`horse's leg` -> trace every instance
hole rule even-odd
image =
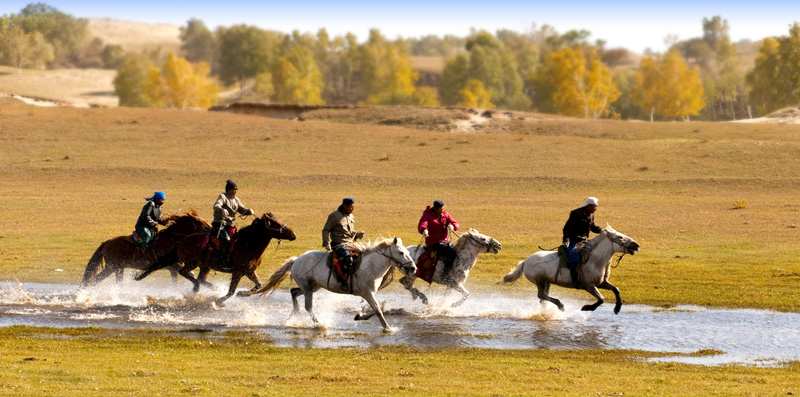
[[[452,306],[453,307],[457,307],[464,303],[464,301],[468,298],[469,294],[469,291],[465,289],[461,283],[457,283],[454,285],[450,287],[454,289],[462,294],[462,298],[455,302]]]
[[[593,285],[585,289],[598,300],[595,303],[590,305],[586,305],[581,308],[582,311],[593,311],[602,304],[604,303],[604,299],[596,287]]]
[[[113,273],[115,273],[115,269],[114,269],[110,266],[107,263],[106,265],[101,272],[96,275],[94,280],[94,284],[98,284],[99,283],[103,280],[108,277]]]
[[[200,283],[197,278],[196,279],[191,271],[195,268],[193,267],[195,266],[191,267],[184,266],[179,272],[179,274],[193,283],[193,292],[195,293],[199,292],[200,287]]]
[[[292,315],[294,315],[299,312],[299,310],[298,297],[303,294],[302,290],[299,288],[292,288],[290,291],[292,299],[293,306],[293,310]]]
[[[556,305],[560,311],[565,311],[563,304],[557,299],[549,296],[550,283],[546,282],[536,283],[538,292],[537,296],[541,301],[548,301]]]
[[[171,279],[173,284],[177,282],[178,280],[178,275],[179,267],[175,265],[173,265],[173,266],[169,268],[170,276],[171,274]]]
[[[373,291],[367,290],[362,296],[367,302],[371,307],[374,313],[378,316],[385,331],[391,330],[378,304],[375,296]]]
[[[234,271],[232,274],[231,280],[228,292],[224,297],[220,298],[216,303],[221,304],[226,300],[232,296],[235,292],[239,282],[243,275],[238,272]]]
[[[314,324],[318,324],[318,321],[313,313],[313,288],[307,288],[304,292],[305,305],[305,309],[309,314]]]
[[[211,268],[209,267],[200,267],[200,268],[197,279],[200,285],[201,285],[213,290],[214,288],[213,284],[207,281],[207,277],[211,270]]]
[[[259,278],[257,274],[256,274],[255,271],[248,273],[246,275],[247,279],[248,278],[252,281],[253,281],[255,285],[251,290],[252,291],[258,290],[261,286],[262,285]]]
[[[399,281],[405,288],[407,290],[411,292],[413,300],[420,298],[424,304],[428,305],[428,299],[426,296],[413,286],[413,284],[416,279],[416,277],[412,275],[408,275],[401,278]]]
[[[621,300],[619,289],[610,283],[607,280],[598,286],[598,288],[610,290],[615,294],[616,299],[616,303],[614,309],[614,314],[618,314],[621,308],[622,303]]]

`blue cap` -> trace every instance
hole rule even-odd
[[[160,191],[155,191],[157,192],[154,192],[153,196],[149,198],[146,198],[144,199],[148,201],[157,199],[166,200],[166,197],[164,192]]]
[[[350,205],[355,203],[355,199],[351,197],[346,197],[348,198],[344,198],[342,202],[343,205]]]

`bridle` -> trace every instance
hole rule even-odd
[[[385,251],[387,251],[391,249],[391,247],[386,247],[384,251],[385,252],[378,251],[377,250],[375,251],[388,259],[392,262],[399,264],[402,268],[413,266],[414,264],[413,260],[410,261],[405,263],[401,262],[397,260],[393,257],[387,254],[386,253]]]
[[[462,234],[457,233],[454,229],[449,231],[453,234],[458,238],[460,238],[465,235],[478,245],[486,247],[486,253],[490,252],[491,248],[495,246],[494,241],[495,243],[495,240],[490,238],[490,240],[487,244],[481,241],[476,238],[471,234],[470,233]]]

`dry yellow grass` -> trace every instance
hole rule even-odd
[[[800,126],[717,123],[649,123],[533,119],[516,123],[504,133],[446,133],[392,126],[335,123],[324,121],[287,121],[212,112],[116,108],[101,109],[39,108],[7,102],[0,105],[0,182],[5,203],[0,221],[0,272],[5,280],[77,283],[88,258],[102,240],[131,231],[145,196],[155,190],[167,191],[166,213],[193,207],[210,219],[210,205],[229,177],[240,183],[243,202],[259,211],[272,211],[296,230],[299,239],[265,255],[261,275],[273,271],[284,258],[318,247],[323,219],[346,196],[357,197],[356,223],[372,237],[399,235],[408,245],[420,241],[415,226],[423,209],[435,199],[442,198],[458,221],[502,241],[504,249],[498,256],[482,255],[466,286],[472,290],[492,288],[513,265],[541,247],[556,247],[567,214],[589,195],[600,197],[599,224],[609,223],[641,243],[642,253],[624,260],[611,276],[626,302],[660,305],[691,304],[800,311],[799,228]],[[535,288],[524,280],[502,291],[532,293]],[[745,209],[731,210],[737,199],[748,203]]]
[[[114,93],[113,80],[117,72],[113,70],[91,69],[72,69],[38,70],[23,69],[22,73],[18,73],[16,68],[5,66],[0,66],[0,94],[9,94],[46,99],[77,105],[87,105],[116,106],[119,102]]]

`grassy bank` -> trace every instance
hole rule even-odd
[[[152,331],[124,332],[93,329],[61,329],[17,327],[0,328],[0,394],[77,396],[94,395],[290,395],[294,396],[348,394],[387,395],[518,395],[522,394],[621,395],[690,394],[788,395],[800,392],[797,363],[781,368],[729,367],[705,367],[672,363],[656,363],[645,361],[660,354],[635,351],[500,351],[469,349],[423,351],[408,347],[398,347],[364,350],[292,349],[271,347],[268,342],[245,334],[231,333],[198,338]]]
[[[483,133],[446,133],[402,127],[310,121],[285,121],[215,112],[117,108],[109,109],[38,108],[6,100],[0,104],[0,187],[5,198],[0,223],[0,279],[72,284],[79,282],[87,260],[102,240],[131,232],[146,195],[157,189],[167,191],[166,214],[193,207],[210,220],[210,207],[229,177],[239,182],[242,201],[260,212],[271,211],[296,230],[299,240],[282,244],[279,252],[266,252],[260,273],[264,277],[286,258],[321,246],[320,230],[327,214],[346,196],[357,197],[356,223],[370,238],[398,235],[409,245],[421,240],[414,228],[424,208],[439,197],[463,227],[473,227],[504,243],[500,255],[482,255],[466,286],[472,290],[501,288],[512,293],[535,290],[525,279],[512,286],[495,285],[516,263],[542,247],[556,247],[568,213],[590,195],[601,198],[597,221],[635,238],[643,247],[639,255],[625,258],[611,276],[626,302],[666,306],[684,304],[800,311],[800,228],[800,161],[800,126],[717,123],[648,123],[552,119],[501,120],[483,127]],[[555,288],[556,297],[573,293]]]

